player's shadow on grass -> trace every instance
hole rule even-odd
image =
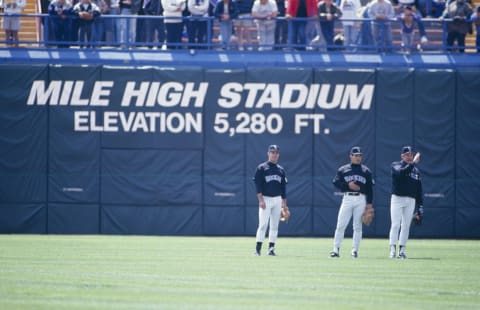
[[[440,260],[440,258],[436,257],[409,257],[408,260]]]

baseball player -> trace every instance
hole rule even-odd
[[[268,161],[260,164],[256,169],[254,180],[256,186],[257,196],[259,204],[259,223],[256,235],[256,245],[255,256],[260,256],[263,240],[264,242],[267,227],[269,224],[269,240],[268,255],[272,256],[276,256],[275,251],[275,242],[277,238],[280,218],[282,208],[286,208],[287,204],[286,199],[286,188],[287,180],[285,170],[281,166],[277,164],[279,157],[279,145],[270,145],[268,148]]]
[[[333,182],[336,187],[342,191],[343,197],[338,216],[334,239],[334,245],[333,250],[330,254],[330,257],[335,258],[341,257],[339,253],[341,244],[344,238],[344,231],[353,215],[353,244],[351,254],[352,258],[357,258],[360,243],[362,236],[362,216],[367,205],[372,206],[373,194],[373,186],[374,182],[371,172],[367,166],[361,164],[362,160],[362,152],[360,147],[354,145],[350,152],[350,163],[342,166],[338,170]]]
[[[416,203],[421,206],[423,205],[422,183],[420,177],[420,172],[416,165],[420,160],[420,153],[418,152],[414,155],[413,150],[411,146],[403,146],[401,154],[401,161],[393,162],[391,166],[392,182],[392,191],[390,213],[391,211],[391,226],[389,235],[390,247],[390,258],[396,258],[396,246],[398,240],[399,246],[398,258],[406,259],[405,250],[406,245],[409,235],[409,231]]]

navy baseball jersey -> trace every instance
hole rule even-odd
[[[348,183],[353,181],[357,185],[361,188],[358,192],[366,195],[366,200],[368,204],[371,204],[373,200],[373,178],[371,172],[367,166],[350,163],[340,167],[338,170],[333,182],[334,185],[343,192],[357,192],[349,189]]]
[[[421,182],[419,169],[412,163],[409,164],[403,161],[393,162],[391,166],[392,180],[392,193],[398,196],[405,196],[410,197],[416,199],[416,203],[423,205],[422,183]]]
[[[287,180],[284,168],[277,164],[274,164],[268,161],[259,165],[256,170],[255,175],[253,179],[255,183],[256,187],[257,193],[261,193],[265,196],[275,197],[276,196],[281,196],[284,200],[286,197],[286,188]]]

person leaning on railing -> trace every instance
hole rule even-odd
[[[99,7],[90,0],[82,0],[74,6],[73,11],[74,15],[79,18],[78,25],[79,25],[78,32],[78,39],[80,43],[80,47],[84,47],[86,46],[80,42],[87,42],[86,47],[91,47],[90,43],[92,42],[92,35],[93,25],[94,19],[99,17],[101,13]]]
[[[19,40],[18,33],[21,27],[20,16],[13,16],[21,13],[26,4],[25,0],[0,0],[0,6],[3,10],[4,15],[3,19],[2,26],[5,31],[5,37],[7,44],[11,46],[18,47],[18,42]]]
[[[207,42],[207,30],[208,22],[207,18],[209,14],[209,0],[188,0],[188,9],[191,15],[188,21],[187,28],[188,34],[189,48],[194,48],[196,47],[204,50],[207,46],[201,46]]]
[[[275,19],[278,13],[277,6],[275,0],[255,0],[252,10],[252,17],[254,17],[257,28],[259,40],[259,51],[267,50],[271,50],[275,41],[275,31],[276,23]]]
[[[164,20],[166,32],[167,49],[180,49],[181,40],[182,36],[183,24],[182,13],[186,7],[186,0],[163,0],[161,1],[164,11]]]
[[[453,51],[453,46],[455,41],[457,41],[458,47],[459,52],[464,52],[465,46],[465,38],[470,29],[469,20],[473,12],[471,6],[463,0],[455,0],[450,3],[446,8],[440,20],[447,19],[452,19],[452,21],[447,22],[447,50]]]
[[[53,28],[54,37],[53,40],[58,42],[58,47],[62,48],[67,48],[70,46],[67,42],[71,40],[71,17],[73,7],[70,0],[53,0],[50,4],[48,8],[49,15],[51,18],[51,24]]]
[[[230,38],[232,33],[233,27],[233,19],[236,19],[238,16],[238,9],[235,1],[227,0],[219,0],[216,4],[214,13],[215,17],[219,19],[221,42],[222,48],[225,49],[229,48],[230,44]]]
[[[360,9],[361,5],[359,0],[341,0],[339,9],[340,8],[343,14],[342,19],[342,22],[344,34],[344,44],[348,49],[352,50],[357,43],[358,31],[358,23],[352,19],[357,19],[357,13]],[[343,19],[348,19],[344,21]]]
[[[391,50],[392,44],[391,19],[394,18],[394,8],[389,0],[373,0],[369,5],[368,14],[369,18],[374,20],[373,25],[373,35],[376,42],[377,50],[383,52],[387,52]]]
[[[318,4],[318,14],[320,22],[321,30],[324,39],[327,45],[327,50],[330,51],[335,50],[334,43],[334,22],[342,16],[342,11],[330,0],[324,0]]]
[[[305,50],[306,48],[307,38],[306,34],[307,18],[312,18],[318,16],[318,10],[316,0],[289,0],[286,11],[286,16],[289,20],[289,27],[288,40],[290,47],[300,50]]]

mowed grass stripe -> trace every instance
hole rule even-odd
[[[359,258],[355,260],[349,256],[351,239],[345,239],[340,260],[327,257],[332,245],[332,238],[279,238],[277,245],[277,257],[253,257],[254,237],[158,237],[124,236],[0,235],[0,309],[100,308],[119,309],[319,309],[327,307],[337,309],[477,309],[480,298],[479,276],[480,242],[473,240],[410,240],[407,251],[409,260],[388,259],[388,239],[363,239]]]

